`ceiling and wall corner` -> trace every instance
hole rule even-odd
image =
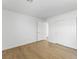
[[[5,21],[4,21],[4,25],[6,26],[4,28],[6,28],[7,25],[9,25],[7,29],[9,29],[10,30],[11,28],[9,26],[14,26],[15,27],[14,25],[9,25],[9,24],[12,24],[13,23],[14,24],[16,22],[17,19],[18,21],[23,21],[23,22],[21,22],[22,23],[23,23],[21,27],[19,26],[19,28],[21,28],[21,29],[18,29],[21,30],[22,29],[22,30],[25,30],[26,32],[31,32],[31,31],[29,31],[29,28],[28,31],[24,29],[27,29],[25,25],[29,24],[27,27],[29,26],[31,29],[32,30],[31,26],[29,26],[29,25],[31,25],[32,23],[28,23],[27,20],[30,22],[32,20],[33,21],[32,19],[34,19],[34,20],[38,20],[37,22],[40,20],[40,24],[38,24],[41,29],[39,29],[39,32],[42,33],[42,35],[44,34],[42,32],[44,31],[45,33],[47,33],[47,35],[46,36],[48,36],[49,33],[48,32],[50,30],[48,29],[48,24],[46,22],[51,19],[50,18],[53,18],[51,21],[54,20],[55,21],[54,16],[56,16],[56,15],[64,14],[65,13],[69,12],[77,9],[77,5],[76,4],[77,4],[76,0],[33,0],[32,2],[28,2],[26,0],[2,0],[3,2],[2,3],[3,5],[2,5],[3,10],[6,10],[6,12],[3,11],[3,16],[5,17],[3,18]],[[22,41],[25,42],[25,43],[29,41],[26,41],[25,36],[23,41],[23,38],[19,38],[19,39],[22,39],[21,43]],[[11,44],[13,44],[14,47],[14,43],[11,43],[9,46],[12,46]],[[41,38],[42,36],[39,35],[40,37],[37,38]],[[10,14],[8,13],[7,12],[12,12]],[[70,19],[72,20],[72,17],[70,17]],[[17,42],[14,41],[16,43],[19,42],[18,40]],[[8,23],[8,22],[12,22],[12,23]],[[6,23],[8,23],[7,25],[5,25]],[[19,25],[21,25],[20,22]],[[46,29],[45,32],[44,29]],[[65,18],[67,17],[64,16]],[[59,18],[57,17],[58,20]],[[26,21],[27,23],[24,22]],[[22,15],[24,15],[23,17]],[[32,18],[33,16],[34,18]],[[7,21],[8,19],[9,21]],[[12,21],[14,21],[14,23]],[[23,25],[23,24],[25,24],[25,25]],[[45,27],[43,25],[45,25]],[[33,31],[35,33],[35,31]],[[9,14],[9,15],[6,14]],[[32,22],[35,23],[35,22]],[[33,27],[33,24],[32,27]],[[38,31],[37,31],[38,34]],[[25,34],[22,34],[25,35]],[[12,37],[10,38],[11,39]],[[32,38],[32,37],[29,37]],[[17,15],[17,14],[19,14]],[[7,17],[7,16],[9,16]],[[20,19],[20,18],[22,18]],[[25,18],[23,19],[23,18]],[[28,18],[30,18],[28,19]],[[5,23],[5,22],[7,22]],[[25,28],[23,29],[23,28]],[[25,32],[23,31],[23,32]],[[6,39],[6,38],[4,37]],[[67,16],[67,15],[66,16]],[[62,18],[62,17],[61,18]],[[69,19],[69,18],[68,18]],[[66,20],[66,19],[65,19]],[[18,24],[18,23],[17,23]],[[36,24],[37,24],[37,23]],[[46,24],[46,25],[45,25]],[[18,27],[18,26],[17,26]],[[24,27],[23,26],[24,26]],[[47,27],[46,26],[47,26]],[[12,27],[13,28],[13,27]],[[21,27],[22,27],[22,28]],[[36,27],[35,27],[36,28]],[[10,28],[10,29],[9,28]],[[37,28],[38,29],[38,28]],[[47,29],[46,29],[47,28]],[[5,29],[4,29],[5,30]],[[13,29],[12,29],[13,30]],[[42,30],[43,30],[43,31]],[[8,33],[8,32],[7,32]],[[7,36],[8,37],[8,36]],[[36,37],[35,37],[36,38]],[[16,39],[15,39],[16,40]],[[9,40],[8,40],[9,41]],[[11,40],[10,40],[11,41]],[[8,43],[9,44],[9,43]],[[7,45],[7,44],[6,45]],[[16,46],[16,45],[15,46]]]
[[[54,16],[60,14],[70,11],[74,10],[78,7],[76,7],[77,5],[75,4],[77,4],[76,0],[34,0],[31,2],[27,2],[27,0],[2,0],[2,4],[3,4],[2,8],[5,9],[6,9],[16,12],[26,14],[32,16],[37,17],[41,19],[46,19]]]

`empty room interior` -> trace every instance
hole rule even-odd
[[[77,57],[77,47],[76,30],[77,24],[76,26],[77,18],[77,1],[75,0],[2,0],[2,59],[76,59]]]

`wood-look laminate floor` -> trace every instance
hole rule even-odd
[[[6,50],[3,51],[3,59],[76,59],[77,55],[76,54],[76,50],[71,48],[65,47],[61,45],[48,42],[49,41],[42,40],[40,41],[25,45],[10,49]]]

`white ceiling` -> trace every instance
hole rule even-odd
[[[25,0],[2,0],[3,2],[2,1],[3,5],[3,9],[7,9],[13,11],[25,14],[36,17],[45,19],[51,17],[52,17],[59,14],[74,10],[77,8],[76,5],[77,4],[76,0],[33,0],[33,2],[28,2]]]

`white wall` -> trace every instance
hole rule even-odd
[[[40,40],[45,39],[48,35],[48,40],[52,42],[59,43],[65,45],[69,47],[76,48],[76,11],[74,11],[67,13],[57,16],[51,18],[47,20],[47,22],[42,21],[42,19],[40,19],[33,17],[21,14],[6,10],[3,10],[2,19],[3,17],[2,22],[2,28],[3,26],[2,30],[3,34],[2,32],[3,46],[3,50],[8,48],[12,48],[17,46],[30,43],[37,40],[37,39]]]
[[[49,41],[62,44],[69,47],[76,48],[77,45],[75,44],[77,44],[76,39],[76,13],[77,15],[76,11],[72,11],[72,12],[65,13],[61,15],[53,17],[47,20],[49,25],[48,28],[49,26],[49,30],[48,39]]]
[[[2,28],[3,26],[2,30],[3,28],[2,35],[3,46],[3,50],[6,49],[11,48],[22,45],[26,44],[36,41],[38,40],[36,39],[41,40],[47,37],[47,32],[46,27],[47,29],[46,24],[48,23],[45,22],[41,19],[40,19],[33,17],[21,14],[13,12],[14,11],[3,10],[2,17],[3,15],[2,19],[3,17],[2,22]]]
[[[37,21],[40,21],[38,20],[40,19],[29,16],[17,13],[6,10],[3,10],[2,17],[3,15],[2,19],[3,17],[2,21],[2,25],[3,29],[2,27],[3,31],[2,29],[3,34],[2,32],[3,45],[3,49],[11,48],[24,44],[30,43],[37,40],[37,36],[36,38],[37,34]]]

